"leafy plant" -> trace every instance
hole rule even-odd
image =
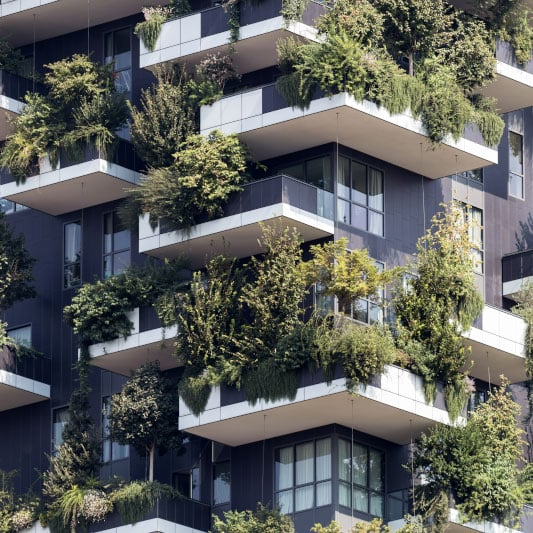
[[[181,435],[177,426],[179,399],[177,387],[177,383],[161,373],[158,363],[148,362],[135,371],[122,388],[121,393],[113,395],[111,405],[109,429],[111,438],[120,444],[128,444],[134,447],[139,454],[149,457],[149,469],[148,480],[153,482],[153,473],[155,452],[156,448],[162,453],[169,449],[181,447]]]
[[[218,533],[294,533],[294,526],[290,517],[282,513],[276,509],[269,509],[261,504],[258,504],[256,511],[247,510],[245,511],[227,511],[223,513],[224,517],[223,519],[216,515],[213,515],[213,523],[214,531]]]
[[[49,91],[46,96],[28,93],[25,98],[25,106],[21,114],[14,122],[14,133],[8,137],[7,142],[0,155],[0,165],[9,169],[19,182],[24,180],[31,172],[39,157],[48,155],[53,166],[57,165],[60,150],[64,150],[72,157],[80,158],[87,146],[95,147],[103,157],[108,157],[117,140],[115,131],[124,125],[128,119],[126,100],[123,94],[116,92],[111,65],[100,65],[91,61],[88,56],[77,54],[71,58],[46,65],[48,70],[43,80]]]
[[[174,163],[170,167],[150,169],[137,188],[130,192],[132,200],[145,211],[149,212],[151,222],[156,225],[158,218],[164,218],[170,222],[175,229],[187,228],[199,222],[217,217],[223,213],[222,209],[230,194],[241,190],[241,185],[245,180],[246,167],[250,159],[248,152],[235,135],[227,136],[215,131],[208,136],[196,135],[189,136],[180,146],[174,157]],[[200,152],[202,157],[197,157]]]
[[[483,301],[475,286],[470,252],[473,246],[469,238],[468,225],[464,224],[462,212],[459,206],[452,204],[447,206],[432,219],[432,225],[416,245],[418,251],[414,267],[419,276],[410,279],[408,291],[399,290],[394,303],[398,319],[399,337],[416,349],[411,353],[414,370],[423,377],[427,385],[425,389],[427,400],[433,400],[436,390],[436,380],[444,384],[449,412],[452,419],[459,414],[465,404],[468,392],[463,368],[467,365],[467,353],[462,343],[462,333],[470,328],[483,307]]]
[[[24,58],[20,50],[13,48],[7,39],[2,38],[0,41],[0,69],[8,72],[19,73]]]
[[[144,7],[142,10],[145,20],[139,23],[135,26],[134,33],[140,38],[147,49],[152,52],[154,51],[157,39],[160,33],[162,25],[171,15],[171,9],[167,6],[153,6],[151,7]]]

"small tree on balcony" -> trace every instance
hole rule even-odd
[[[113,395],[112,399],[110,417],[110,436],[116,443],[132,445],[140,455],[146,455],[149,461],[148,474],[148,480],[153,482],[155,449],[162,453],[169,449],[180,449],[182,439],[178,429],[179,399],[176,382],[170,378],[161,373],[158,363],[149,362],[136,371],[124,386],[119,394]]]

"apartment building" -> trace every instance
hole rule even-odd
[[[447,135],[437,147],[431,146],[422,122],[407,112],[394,114],[373,102],[341,92],[332,96],[315,92],[306,110],[288,105],[277,87],[277,41],[288,36],[303,42],[318,40],[314,24],[327,7],[311,0],[299,20],[287,22],[281,14],[282,0],[241,1],[238,40],[231,45],[235,69],[242,76],[220,100],[200,108],[199,132],[235,133],[267,170],[229,199],[223,215],[185,230],[168,231],[163,222],[153,227],[143,215],[136,230],[124,227],[116,211],[147,168],[123,132],[117,151],[107,158],[89,149],[81,162],[62,157],[55,168],[43,163],[22,182],[3,169],[0,184],[1,207],[14,231],[24,235],[29,253],[34,257],[35,298],[17,303],[4,314],[9,336],[38,350],[40,357],[17,359],[6,350],[0,362],[0,470],[18,472],[14,479],[16,493],[41,490],[40,474],[61,442],[71,395],[77,384],[78,339],[62,316],[81,285],[119,273],[128,265],[141,265],[147,257],[166,259],[185,255],[195,270],[205,266],[206,251],[227,246],[239,260],[260,253],[261,225],[279,219],[287,227],[295,227],[305,244],[346,238],[350,249],[364,248],[384,269],[406,264],[416,251],[416,244],[443,202],[460,201],[479,224],[472,237],[478,247],[475,268],[476,284],[484,299],[484,310],[463,341],[472,348],[472,374],[480,398],[505,375],[520,397],[525,379],[525,322],[510,310],[521,287],[533,274],[533,223],[530,215],[533,190],[533,60],[519,64],[509,43],[496,43],[496,78],[482,90],[494,98],[506,125],[498,147],[487,146],[476,128],[468,126],[458,140]],[[347,530],[357,521],[378,517],[394,526],[410,509],[411,474],[405,469],[414,439],[438,423],[451,424],[441,387],[433,404],[426,401],[421,377],[404,368],[392,365],[353,395],[339,370],[328,382],[321,373],[301,372],[295,400],[247,402],[243,392],[222,385],[213,388],[204,411],[197,416],[181,400],[178,427],[186,434],[184,454],[169,452],[155,459],[155,480],[175,486],[185,497],[180,499],[159,499],[151,512],[133,526],[124,525],[116,512],[89,527],[89,531],[208,532],[212,513],[256,508],[257,502],[278,505],[293,518],[298,533],[335,519]],[[152,51],[133,33],[144,6],[165,4],[156,0],[0,0],[0,36],[23,53],[25,69],[22,75],[0,70],[0,138],[3,142],[13,130],[13,121],[22,111],[25,92],[41,90],[29,73],[45,73],[45,65],[76,54],[89,54],[94,61],[113,64],[117,87],[136,105],[159,65],[196,65],[209,53],[230,50],[230,12],[218,2],[191,0],[190,13],[164,21]],[[177,327],[163,328],[152,308],[139,307],[130,314],[134,327],[129,336],[91,345],[91,413],[104,441],[100,479],[144,479],[146,463],[132,448],[112,442],[107,435],[107,414],[112,394],[118,393],[132,371],[151,359],[179,378],[182,369],[168,340],[177,334]],[[496,523],[463,523],[451,508],[449,532],[512,531]],[[353,318],[369,324],[383,319],[381,306],[360,301]],[[342,469],[347,462],[358,466],[353,477]],[[359,179],[357,187],[345,181],[349,173]],[[520,530],[529,531],[526,516]]]

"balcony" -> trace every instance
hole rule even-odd
[[[13,177],[5,171],[1,174],[0,197],[55,216],[123,198],[127,195],[126,191],[138,182],[142,167],[134,152],[132,145],[122,140],[110,160],[102,159],[97,150],[91,148],[86,150],[83,162],[69,161],[66,156],[62,156],[56,169],[52,168],[47,160],[41,162],[34,175],[27,178],[24,183],[17,184]]]
[[[206,134],[215,129],[228,133],[236,133],[247,145],[256,159],[262,160],[337,141],[341,144],[429,178],[438,178],[464,171],[487,166],[498,162],[497,151],[484,145],[478,132],[472,128],[467,128],[465,136],[456,142],[449,138],[436,148],[429,143],[422,123],[407,113],[392,115],[386,110],[369,101],[358,101],[347,93],[342,93],[329,97],[317,96],[306,110],[288,107],[274,85],[269,85],[224,98],[212,105],[201,107],[201,132]]]
[[[509,43],[498,40],[496,46],[496,79],[481,91],[484,95],[496,98],[498,109],[503,113],[532,106],[533,101],[533,60],[531,60],[525,65],[521,65],[517,63],[512,47]]]
[[[498,386],[501,382],[500,378],[502,374],[509,379],[511,383],[520,382],[527,380],[525,368],[524,344],[526,325],[523,319],[516,315],[498,308],[486,305],[481,316],[468,333],[464,335],[464,344],[473,348],[469,358],[474,363],[472,369],[469,373],[474,377]]]
[[[526,287],[533,282],[533,249],[508,254],[502,257],[502,278],[503,286],[502,295],[511,300],[516,300],[517,295]]]
[[[225,251],[235,257],[248,257],[262,251],[258,241],[262,234],[261,223],[274,223],[279,219],[283,225],[295,228],[306,242],[334,235],[333,194],[319,188],[287,176],[282,175],[250,183],[244,186],[242,192],[232,195],[225,208],[223,217],[196,225],[189,230],[165,231],[165,222],[160,222],[154,230],[150,226],[148,214],[141,216],[139,223],[139,251],[160,258],[173,258],[183,254],[190,260],[192,268],[197,268],[205,264],[206,256],[219,254]]]
[[[307,371],[302,371],[296,398],[292,401],[287,399],[271,402],[260,400],[253,406],[245,400],[242,392],[222,387],[214,387],[204,412],[197,416],[193,415],[184,402],[180,400],[179,426],[181,430],[231,446],[239,446],[245,444],[335,423],[399,444],[405,444],[438,422],[449,424],[449,417],[444,405],[442,390],[438,391],[435,403],[430,405],[425,401],[422,379],[407,370],[394,366],[387,366],[383,375],[377,376],[370,385],[357,387],[354,395],[346,389],[345,380],[340,371],[331,383],[326,383],[320,373],[311,374]]]
[[[0,69],[0,141],[5,140],[12,131],[11,121],[22,111],[24,95],[29,91],[34,91],[34,86],[33,81],[20,76]]]
[[[158,0],[114,0],[110,2],[106,0],[92,0],[82,3],[78,0],[0,0],[0,35],[8,39],[12,45],[16,47],[34,42],[34,33],[37,42],[79,30],[87,30],[88,20],[91,27],[142,12],[142,7],[169,3]]]
[[[134,326],[130,335],[125,338],[122,337],[111,341],[90,345],[89,350],[91,364],[100,368],[129,377],[133,371],[149,361],[158,361],[162,370],[178,367],[177,359],[173,357],[173,339],[177,333],[177,327],[162,328],[154,309],[150,307],[137,308],[131,312],[129,317]]]
[[[288,22],[279,14],[282,7],[282,0],[268,0],[260,3],[247,0],[241,4],[239,39],[234,45],[233,65],[240,74],[276,65],[278,61],[276,45],[279,39],[290,36],[302,39],[316,39],[316,32],[313,27],[315,19],[326,11],[326,6],[311,0],[304,13],[301,22]],[[145,48],[142,41],[140,51],[140,67],[151,68],[161,63],[179,63],[196,64],[209,53],[227,50],[230,39],[229,11],[220,5],[187,16],[164,23],[153,53]]]
[[[458,510],[450,508],[449,515],[449,522],[446,528],[446,533],[470,533],[474,532],[491,533],[521,533],[521,530],[516,530],[494,522],[490,522],[486,521],[482,522],[462,522],[460,518]],[[399,519],[388,524],[391,529],[391,532],[393,533],[405,525],[405,520]]]
[[[29,356],[18,358],[5,347],[0,353],[0,412],[36,403],[50,399],[50,382],[51,374],[50,359],[39,356],[33,357]]]

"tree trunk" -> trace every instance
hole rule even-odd
[[[154,479],[154,464],[155,448],[155,444],[152,444],[152,445],[149,450],[149,470],[148,479],[151,483]]]
[[[409,74],[410,76],[414,76],[414,54],[411,50],[409,53],[408,60],[409,58]]]

